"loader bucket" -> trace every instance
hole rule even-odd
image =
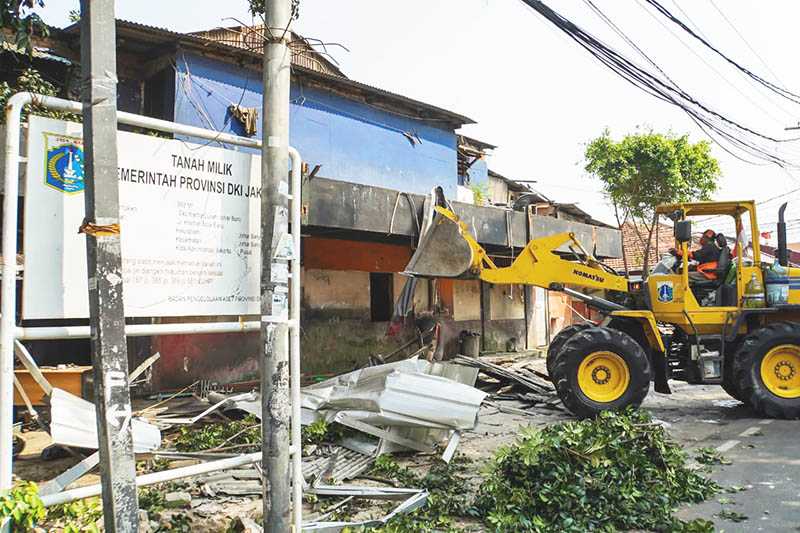
[[[470,271],[473,263],[473,251],[469,244],[462,235],[462,230],[458,222],[435,210],[431,221],[421,238],[418,247],[407,266],[404,273],[415,277],[436,278],[462,278],[477,277]]]

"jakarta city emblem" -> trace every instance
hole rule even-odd
[[[84,192],[84,167],[83,163],[84,157],[82,139],[56,134],[45,133],[45,154],[46,158],[45,171],[45,184],[64,193],[73,194]]]
[[[657,282],[657,290],[658,300],[661,302],[672,302],[674,298],[674,289],[672,281]]]

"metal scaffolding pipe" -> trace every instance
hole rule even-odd
[[[261,457],[260,451],[249,454],[183,467],[143,475],[136,478],[136,486],[141,487],[198,475],[242,466],[258,462]],[[99,495],[102,490],[101,484],[95,484],[48,495],[42,496],[42,502],[44,506],[57,505]]]
[[[17,93],[8,100],[5,111],[6,115],[5,162],[2,240],[2,279],[0,283],[0,291],[2,295],[0,299],[0,490],[10,489],[12,485],[13,415],[14,342],[16,305],[17,216],[18,212],[19,177],[19,146],[21,114],[23,107],[33,101],[33,95],[26,93]],[[77,108],[82,106],[76,102]]]
[[[133,337],[170,335],[257,332],[260,327],[260,323],[256,321],[243,321],[239,322],[180,323],[156,324],[129,324],[125,326],[126,336]],[[90,338],[90,326],[49,326],[47,327],[19,327],[15,328],[17,340],[45,340]]]
[[[17,199],[19,195],[19,142],[22,108],[34,103],[44,108],[78,114],[82,113],[82,103],[31,93],[17,93],[9,99],[6,106],[5,169],[4,179],[5,189],[2,236],[3,272],[14,275],[3,275],[0,286],[0,398],[0,490],[11,487],[12,453],[13,388],[14,340],[51,340],[89,337],[89,326],[16,327],[16,307]],[[291,431],[292,483],[293,521],[298,532],[302,519],[302,457],[296,450],[301,450],[300,417],[300,269],[301,181],[302,159],[297,151],[289,146],[288,153],[291,160],[291,219],[294,241],[292,245],[290,316],[288,322],[290,330],[290,391],[292,424]],[[226,144],[256,148],[262,148],[262,141],[124,112],[118,112],[118,123],[171,133],[175,133]],[[174,334],[194,334],[227,333],[258,331],[262,324],[254,321],[161,324],[131,324],[125,326],[126,336],[152,336]],[[222,460],[137,477],[137,487],[242,465],[247,463],[226,464],[241,458],[230,458]],[[102,489],[97,485],[53,495],[46,500],[46,506],[100,494]],[[254,462],[262,456],[259,451]]]
[[[302,182],[301,171],[302,161],[298,151],[290,147],[289,154],[292,163],[291,174],[291,231],[293,238],[293,249],[291,262],[290,339],[291,446],[295,449],[301,449],[301,397],[300,352],[301,266],[301,239],[300,235],[301,219],[301,200]],[[302,466],[302,454],[297,453],[292,455],[292,513],[296,531],[300,531],[302,522],[302,499],[303,489]]]

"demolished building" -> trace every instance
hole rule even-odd
[[[500,266],[518,255],[530,237],[569,229],[594,246],[599,257],[619,257],[619,233],[591,219],[572,216],[569,209],[505,177],[500,181],[515,194],[475,206],[473,189],[490,187],[498,179],[486,163],[493,146],[458,134],[459,127],[473,122],[466,116],[348,79],[335,64],[298,35],[293,48],[291,111],[291,144],[300,150],[309,167],[304,170],[303,213],[303,349],[305,374],[324,374],[360,366],[371,354],[388,354],[407,344],[406,355],[421,347],[407,342],[428,331],[436,332],[440,356],[458,353],[463,332],[480,333],[482,351],[524,350],[547,344],[550,334],[577,317],[569,298],[519,286],[501,287],[470,280],[425,280],[418,283],[397,317],[396,306],[407,279],[400,275],[411,256],[419,234],[428,191],[440,185],[448,196],[466,201],[453,203],[457,213],[471,224],[478,239]],[[120,20],[116,23],[119,73],[119,109],[233,134],[260,137],[259,120],[252,129],[252,112],[261,113],[260,54],[246,38],[259,30],[242,27],[187,34]],[[227,333],[130,338],[132,366],[156,351],[162,355],[149,383],[153,390],[176,389],[199,380],[223,383],[252,381],[257,375],[258,334]],[[65,96],[76,87],[70,73],[79,56],[77,25],[54,32],[39,44],[38,68],[60,82]],[[84,340],[28,342],[30,350],[40,364],[89,363],[88,343]],[[152,322],[198,321],[198,317],[133,319]],[[396,336],[386,336],[393,318],[401,318]],[[60,319],[52,325],[75,324]]]

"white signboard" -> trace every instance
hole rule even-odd
[[[259,314],[260,219],[260,158],[246,153],[119,131],[118,138],[118,168],[125,311],[128,317],[144,317]],[[82,125],[38,117],[30,117],[25,207],[23,314],[24,318],[88,318],[86,236],[78,232],[85,215],[84,197]]]

